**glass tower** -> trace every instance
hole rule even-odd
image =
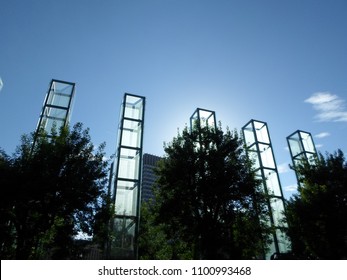
[[[36,138],[42,129],[48,137],[52,137],[52,129],[54,128],[58,133],[60,128],[66,126],[70,119],[72,108],[72,103],[74,95],[75,89],[75,83],[63,81],[52,79],[50,83],[49,89],[47,93],[44,101],[42,111],[37,125],[36,134]]]
[[[257,178],[261,180],[263,190],[268,197],[269,217],[270,225],[274,228],[274,232],[271,238],[271,243],[268,249],[265,257],[268,259],[273,253],[281,253],[288,252],[291,246],[289,240],[283,230],[288,226],[281,221],[284,217],[284,199],[277,168],[274,156],[270,137],[267,125],[265,122],[254,120],[250,120],[242,129],[247,153],[250,159],[254,161],[254,165]]]
[[[190,118],[190,125],[191,129],[193,129],[195,124],[196,126],[197,124],[198,128],[202,128],[208,126],[212,127],[216,129],[216,121],[215,112],[213,111],[197,108]]]
[[[202,129],[205,128],[213,129],[216,131],[217,127],[216,125],[216,121],[215,112],[213,111],[208,110],[199,108],[197,108],[194,112],[190,118],[190,129],[191,131],[195,130],[198,134],[198,140],[197,144],[196,149],[205,149],[202,139]]]
[[[123,100],[120,119],[116,157],[114,166],[113,187],[111,191],[111,198],[113,199],[115,208],[115,215],[114,219],[111,223],[113,239],[110,245],[109,257],[112,259],[137,259],[137,235],[139,223],[141,192],[142,156],[145,103],[145,97],[130,94],[126,93]]]
[[[310,133],[304,131],[298,130],[293,133],[287,137],[287,140],[292,160],[294,166],[294,170],[302,160],[307,160],[310,164],[314,164],[317,154],[313,139]],[[298,183],[299,185],[299,179],[300,179],[298,174],[296,171],[296,175]]]

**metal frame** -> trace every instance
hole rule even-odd
[[[269,217],[271,226],[275,228],[275,232],[272,236],[272,243],[270,246],[270,253],[265,254],[265,258],[269,258],[274,253],[280,253],[287,252],[290,247],[290,243],[283,230],[287,226],[279,223],[279,222],[283,217],[283,213],[272,206],[278,206],[278,202],[281,209],[285,210],[284,199],[275,159],[270,136],[268,129],[267,123],[257,120],[252,119],[242,128],[244,141],[246,146],[246,151],[249,157],[255,161],[255,172],[262,182],[263,191],[264,191],[268,198],[267,202],[269,211]],[[271,251],[272,247],[275,250],[275,252]]]
[[[287,141],[292,161],[298,184],[299,186],[300,184],[300,180],[299,175],[296,170],[295,167],[297,167],[297,162],[300,161],[305,160],[311,164],[314,164],[317,154],[316,148],[312,137],[311,133],[305,131],[299,130],[297,130],[291,134],[287,137]],[[304,141],[303,135],[306,135],[306,144]],[[308,149],[308,145],[312,146],[310,150]],[[307,141],[309,141],[309,144],[307,144]],[[296,149],[295,147],[296,144]]]
[[[51,135],[51,131],[47,125],[49,120],[53,120],[53,123],[56,123],[56,121],[62,121],[62,127],[67,125],[70,119],[71,115],[71,109],[75,91],[75,83],[60,80],[52,79],[50,83],[49,89],[46,95],[40,117],[37,125],[36,132],[36,138],[42,128],[49,138]],[[66,98],[68,98],[68,101],[66,105],[59,104],[60,102],[59,98],[56,98],[56,96]],[[62,118],[54,114],[54,109],[63,111],[64,113]],[[56,87],[60,85],[67,86],[62,90]],[[65,92],[66,88],[69,91]],[[58,130],[61,127],[57,127]]]
[[[200,108],[197,108],[194,112],[190,118],[190,128],[193,129],[195,124],[194,122],[196,122],[198,126],[199,129],[206,126],[212,126],[216,131],[217,127],[216,120],[215,111],[208,110]]]
[[[138,259],[138,246],[137,242],[140,212],[142,169],[143,135],[145,108],[145,97],[131,94],[125,92],[123,100],[118,136],[117,152],[114,166],[113,189],[110,194],[115,206],[115,217],[111,224],[115,239],[110,243],[109,254],[109,258],[114,259]]]

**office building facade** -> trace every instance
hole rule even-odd
[[[148,202],[155,199],[152,187],[156,184],[157,177],[155,173],[154,170],[157,165],[158,161],[162,158],[161,157],[145,153],[143,156],[143,166],[142,179],[141,200],[143,202]]]

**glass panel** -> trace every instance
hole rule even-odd
[[[311,165],[315,165],[316,161],[315,163],[316,158],[316,156],[315,158],[316,154],[308,153],[306,153],[306,157],[308,161]]]
[[[73,90],[73,86],[71,84],[63,83],[55,81],[54,81],[52,85],[52,89],[57,93],[63,93],[61,94],[71,95]]]
[[[200,121],[201,127],[210,126],[214,127],[215,125],[214,115],[213,112],[203,110],[199,110],[200,116]]]
[[[293,157],[294,157],[299,154],[303,152],[303,148],[300,139],[292,137],[288,139],[289,144],[291,152],[292,152]]]
[[[129,118],[140,120],[142,119],[143,102],[142,98],[126,95],[126,101],[125,108],[124,117]]]
[[[253,168],[256,169],[261,168],[260,163],[257,151],[253,149],[252,150],[248,150],[248,155],[250,159],[253,163]],[[255,145],[253,148],[256,147]]]
[[[52,131],[52,128],[55,127],[56,132],[59,132],[59,130],[64,124],[64,120],[60,120],[49,118],[43,118],[42,125],[43,128],[45,132],[49,135],[51,135]]]
[[[61,94],[52,92],[51,93],[47,102],[47,105],[53,105],[68,108],[69,103],[70,99],[70,96],[68,95]]]
[[[306,157],[305,158],[305,154],[300,154],[298,155],[294,158],[293,159],[294,166],[299,166]]]
[[[315,149],[311,135],[309,133],[301,132],[300,135],[301,133],[302,143],[303,141],[304,150],[307,152],[315,153]]]
[[[116,247],[121,247],[119,248],[125,249],[132,250],[134,246],[135,226],[135,224],[133,220],[129,218],[115,218],[115,227],[116,231],[115,238],[115,243]]]
[[[266,178],[266,184],[268,192],[268,194],[277,196],[281,196],[282,195],[281,192],[279,179],[277,174],[278,173],[273,170],[264,170]]]
[[[270,238],[271,238],[271,242],[268,246],[268,250],[266,255],[266,259],[270,259],[271,255],[276,252],[276,249],[273,235],[271,235]]]
[[[271,147],[268,145],[263,144],[259,144],[259,147],[261,159],[263,167],[270,168],[275,168],[275,164],[273,155]]]
[[[119,165],[118,176],[119,178],[130,179],[138,179],[139,177],[139,163],[140,155],[138,151],[137,150],[121,148],[120,150],[119,161]]]
[[[68,110],[55,108],[50,107],[46,107],[44,113],[44,115],[50,118],[61,119],[59,120],[64,120],[66,119],[67,111]]]
[[[268,134],[267,127],[265,123],[255,121],[254,124],[255,131],[257,136],[257,140],[264,143],[270,143],[270,139]]]
[[[278,229],[276,230],[276,234],[278,242],[279,250],[281,253],[290,251],[291,249],[291,245],[289,240],[285,233],[282,230]]]
[[[259,186],[259,190],[263,193],[265,193],[264,181],[262,179],[261,182]]]
[[[262,174],[260,169],[258,169],[255,173],[255,178],[258,180],[262,180],[263,178],[262,179]]]
[[[199,121],[200,128],[201,127],[207,127],[205,126],[213,127],[213,129],[216,125],[215,119],[215,115],[214,111],[205,110],[201,109],[198,108],[193,114],[190,119],[190,124],[192,129],[197,123]]]
[[[193,127],[197,124],[198,116],[198,111],[195,111],[193,115],[191,117],[191,121],[190,119],[191,123],[191,128],[195,128]]]
[[[135,182],[124,181],[122,180],[118,180],[117,183],[117,189],[116,198],[115,209],[116,215],[121,215],[136,216],[137,194],[138,190],[137,185]]]
[[[278,227],[283,225],[282,221],[284,212],[284,207],[283,202],[281,199],[275,198],[271,198],[270,201],[271,206],[272,210],[272,214],[274,222],[274,226]]]
[[[250,125],[245,128],[244,127],[243,133],[246,144],[247,147],[253,144],[254,142],[255,144],[255,139],[254,134],[252,129],[252,125],[250,123]]]
[[[123,133],[121,145],[126,146],[134,147],[136,148],[140,148],[141,140],[141,123],[137,121],[124,120],[123,125]]]

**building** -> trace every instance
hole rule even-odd
[[[152,189],[152,188],[156,181],[157,177],[154,171],[154,169],[161,158],[161,157],[145,153],[143,156],[143,164],[142,181],[141,198],[141,202],[148,202],[150,199],[154,199],[154,195]]]

